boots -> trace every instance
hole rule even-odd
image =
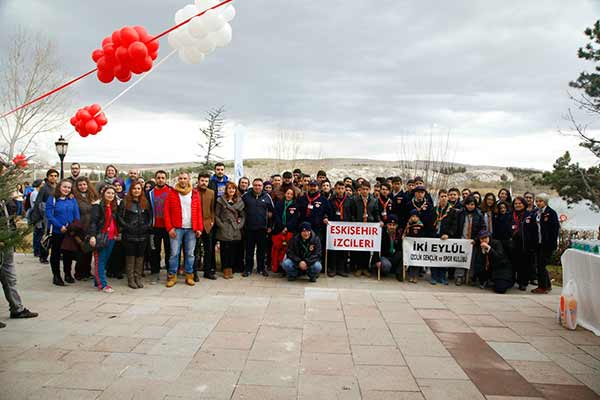
[[[194,276],[193,272],[192,274],[187,274],[186,272],[186,280],[185,280],[187,285],[191,286],[195,286]]]
[[[134,276],[135,283],[139,289],[144,287],[142,277],[144,265],[144,257],[136,257],[135,259]]]
[[[125,264],[127,277],[128,286],[133,289],[137,289],[138,287],[135,282],[134,277],[135,257],[131,256],[127,256]]]
[[[232,279],[233,277],[233,273],[231,268],[226,268],[223,270],[224,278],[225,279]]]
[[[177,275],[175,274],[168,274],[167,280],[166,287],[169,288],[173,287],[177,282]]]

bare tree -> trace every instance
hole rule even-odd
[[[38,35],[31,34],[21,29],[7,41],[12,44],[0,61],[0,102],[1,112],[12,110],[23,104],[27,103],[63,83],[65,79],[57,54],[57,49],[52,41],[43,39]],[[16,153],[25,153],[38,135],[55,131],[65,124],[66,118],[67,96],[64,90],[41,100],[25,108],[19,110],[5,117],[0,117],[0,152],[10,160]]]
[[[272,143],[272,149],[276,159],[275,168],[279,169],[283,163],[283,161],[294,161],[300,158],[300,154],[304,140],[304,132],[280,128],[275,138]]]
[[[215,158],[221,158],[214,154],[216,149],[222,146],[224,135],[222,131],[224,124],[223,114],[225,113],[224,105],[216,109],[208,111],[206,120],[208,124],[206,128],[198,128],[202,134],[199,145],[203,152],[200,156],[204,158],[204,166],[210,166],[211,160]]]

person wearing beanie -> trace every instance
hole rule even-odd
[[[321,243],[319,237],[311,230],[311,223],[305,222],[300,224],[299,233],[294,236],[288,245],[286,253],[286,257],[282,264],[283,269],[285,270],[289,281],[294,281],[301,275],[306,274],[311,282],[315,283],[322,268],[321,261]]]
[[[389,214],[386,219],[385,227],[382,233],[381,246],[381,250],[373,256],[373,265],[377,268],[381,270],[384,275],[390,272],[395,273],[396,277],[399,281],[403,281],[402,266],[402,236],[399,230],[399,218],[394,214]]]
[[[278,189],[274,191],[274,195],[273,200],[282,200],[284,197],[286,189],[292,188],[294,191],[294,198],[297,199],[301,195],[301,191],[294,183],[294,177],[290,171],[285,171],[282,175],[282,183]]]
[[[410,212],[408,221],[403,233],[403,238],[408,237],[424,237],[424,226],[421,220],[420,220],[418,211],[413,209]],[[417,283],[419,272],[420,267],[416,266],[409,266],[408,269],[408,277],[410,283]]]
[[[427,196],[428,194],[425,186],[421,185],[414,187],[411,200],[406,204],[409,216],[412,211],[416,211],[419,218],[423,225],[423,229],[424,231],[422,235],[425,237],[434,237],[434,225],[435,219],[433,202],[429,201]]]
[[[535,253],[537,261],[537,275],[538,287],[532,290],[532,293],[539,294],[544,294],[551,291],[551,281],[547,269],[547,265],[557,248],[560,225],[557,213],[548,204],[550,196],[545,193],[539,193],[536,199],[536,208],[530,215],[530,219],[525,226],[525,238],[526,248]]]
[[[480,288],[484,289],[489,286],[493,286],[495,293],[503,294],[514,285],[512,267],[508,259],[500,242],[491,238],[491,233],[485,230],[479,233],[474,249],[473,262],[473,266],[475,274],[480,282]]]

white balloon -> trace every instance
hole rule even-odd
[[[189,22],[188,26],[188,30],[189,34],[195,38],[202,38],[206,36],[209,32],[209,31],[205,23],[205,20],[201,17],[195,17]]]
[[[214,34],[209,34],[203,39],[199,42],[196,48],[199,51],[207,55],[214,51],[216,47],[216,42],[214,38]]]
[[[183,9],[184,20],[192,17],[199,13],[199,11],[195,4],[187,4]]]
[[[232,30],[231,26],[227,23],[226,22],[225,26],[218,31],[210,35],[214,37],[216,46],[219,47],[224,47],[228,45],[231,41],[232,39]]]
[[[220,15],[217,11],[213,10],[209,10],[201,17],[205,19],[205,26],[208,28],[209,32],[215,32],[219,30],[223,27],[226,22]]]
[[[199,51],[193,48],[185,48],[184,51],[184,55],[185,57],[189,62],[193,64],[197,64],[203,61],[205,57],[205,55]]]
[[[175,17],[175,24],[178,24],[185,20],[184,14],[184,10],[182,9],[180,9],[176,12]]]
[[[182,44],[182,47],[187,46],[193,46],[197,44],[196,39],[192,37],[184,27],[182,27],[177,30],[180,30],[177,36],[177,40]]]
[[[213,0],[195,0],[195,3],[199,10],[199,11],[203,11],[213,7],[218,4],[219,4],[219,1]]]
[[[170,32],[168,36],[168,42],[171,47],[175,49],[179,49],[183,47],[183,45],[179,39],[178,33],[180,33],[176,30],[171,32]]]
[[[235,18],[236,14],[236,10],[234,6],[230,4],[225,7],[221,13],[222,18],[223,17],[226,22],[230,22],[231,21]]]

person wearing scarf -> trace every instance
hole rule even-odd
[[[308,188],[306,193],[298,198],[297,204],[300,214],[300,222],[309,222],[314,232],[322,239],[324,237],[326,221],[330,216],[329,202],[323,196],[319,190],[318,182],[315,180],[309,182],[307,186]]]
[[[117,197],[119,202],[125,198],[126,193],[125,188],[125,184],[124,180],[120,178],[117,178],[113,180],[112,184],[115,188]]]
[[[512,269],[509,261],[504,252],[503,247],[499,241],[492,239],[490,231],[481,231],[478,235],[475,247],[473,266],[480,282],[480,288],[484,289],[489,286],[493,287],[495,293],[504,294],[507,290],[513,286],[513,282]]]
[[[109,259],[114,247],[117,236],[119,233],[116,220],[117,209],[116,196],[115,190],[113,186],[104,186],[101,199],[93,203],[90,222],[89,239],[90,246],[94,249],[94,285],[97,289],[110,294],[114,291],[107,281],[106,268]]]
[[[331,214],[330,221],[341,222],[353,222],[353,200],[346,192],[346,187],[342,181],[337,181],[334,186],[334,192],[329,201],[330,202]],[[348,277],[348,267],[347,263],[348,257],[348,252],[339,250],[329,250],[328,257],[328,267],[327,272],[329,277],[333,277],[337,275],[344,277]]]
[[[381,247],[381,251],[373,256],[373,263],[376,268],[380,269],[384,275],[393,270],[398,280],[403,282],[402,269],[402,236],[398,228],[398,217],[394,214],[388,214],[384,231],[382,232]]]
[[[393,203],[390,197],[391,186],[385,182],[380,185],[380,192],[378,198],[377,197],[378,203],[378,209],[379,217],[381,222],[386,223],[389,215],[392,214]]]
[[[424,237],[425,228],[423,223],[420,219],[416,209],[411,210],[409,218],[403,234],[403,238],[408,237]],[[409,280],[407,280],[411,283],[417,283],[418,279],[419,271],[421,267],[415,266],[410,266],[407,271]]]
[[[459,239],[467,239],[473,241],[476,239],[479,232],[486,230],[486,226],[481,211],[477,208],[475,199],[471,196],[468,196],[463,203],[464,209],[456,213],[456,230],[453,237]],[[465,281],[465,277],[466,273],[465,269],[460,268],[455,270],[455,284],[458,286],[462,285]],[[475,284],[474,279],[474,273],[473,269],[470,269],[470,276],[472,279],[472,284]]]
[[[200,238],[203,230],[203,218],[201,200],[198,190],[192,188],[189,172],[180,172],[177,178],[177,184],[170,190],[165,203],[165,210],[164,214],[165,228],[169,234],[170,240],[171,255],[169,261],[168,275],[167,280],[166,287],[171,288],[177,283],[177,271],[179,264],[179,258],[182,246],[184,246],[184,261],[186,276],[185,281],[187,285],[191,286],[195,285],[193,270],[194,266],[194,251],[197,238]]]
[[[299,221],[299,215],[296,203],[294,189],[290,187],[285,191],[283,199],[275,201],[273,216],[272,240],[273,244],[271,254],[271,271],[277,273],[281,264],[285,256],[288,244],[298,229]]]
[[[322,267],[320,260],[321,258],[321,243],[319,237],[312,231],[310,223],[304,221],[300,226],[300,232],[293,237],[288,246],[286,253],[286,257],[282,264],[282,267],[286,272],[289,281],[295,281],[299,275],[307,274],[310,282],[316,282]]]
[[[445,189],[438,190],[438,204],[434,210],[435,215],[434,226],[436,237],[443,237],[446,230],[447,222],[452,219],[448,217],[455,212],[448,200],[448,193]],[[448,281],[446,277],[447,268],[442,268],[436,267],[431,269],[431,279],[430,283],[433,285],[439,283],[447,285]]]
[[[526,223],[531,223],[531,217],[526,209],[526,200],[522,197],[517,197],[513,200],[512,209],[512,223],[511,227],[512,233],[512,256],[513,272],[516,276],[516,280],[519,286],[519,290],[525,291],[527,288],[531,274],[532,276],[530,258],[526,250],[524,232]]]

